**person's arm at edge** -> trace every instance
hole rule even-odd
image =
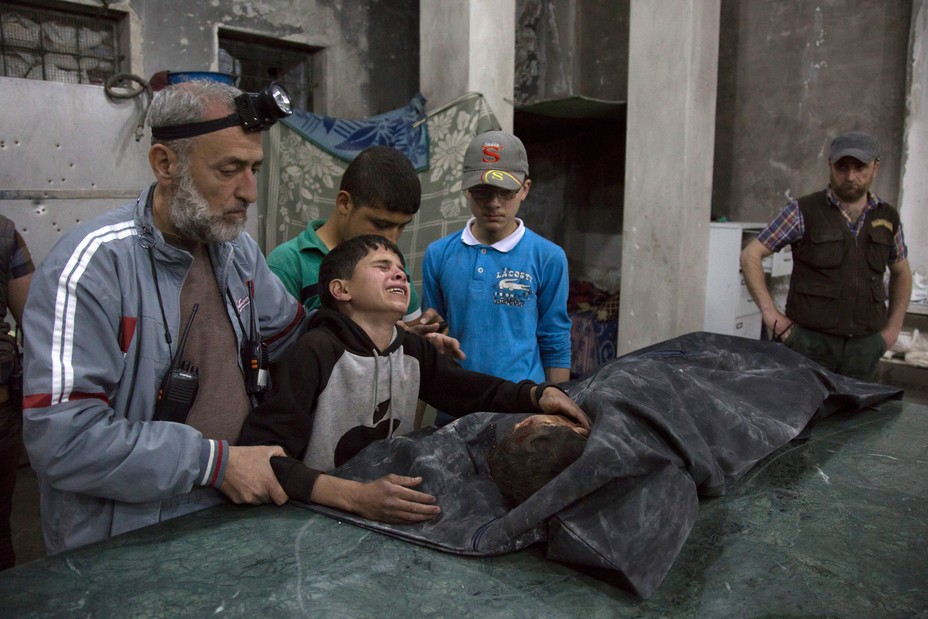
[[[8,281],[8,307],[17,324],[22,328],[22,318],[28,292],[32,277],[32,273],[28,273],[30,274]]]
[[[912,275],[909,261],[905,258],[889,266],[890,273],[889,290],[889,302],[887,322],[880,332],[886,344],[887,351],[895,344],[902,327],[905,315],[908,310],[912,286]]]
[[[767,286],[762,264],[762,260],[774,253],[755,238],[745,247],[740,256],[740,263],[745,282],[751,295],[761,312],[764,323],[774,336],[778,337],[781,341],[785,339],[793,322],[777,309]]]
[[[11,278],[8,282],[8,308],[20,330],[22,330],[23,314],[32,277],[36,269],[27,245],[20,233],[14,229],[15,246],[9,264]]]

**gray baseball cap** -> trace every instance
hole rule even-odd
[[[497,130],[491,130],[475,136],[469,145],[464,155],[462,189],[467,189],[480,185],[489,185],[505,189],[516,190],[520,188],[529,172],[526,150],[520,139],[512,134]]]
[[[875,137],[865,132],[848,132],[835,137],[831,144],[829,161],[833,163],[846,156],[852,157],[866,164],[879,159],[879,143]]]

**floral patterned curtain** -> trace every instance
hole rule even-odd
[[[429,243],[462,228],[470,215],[460,188],[464,151],[474,135],[500,126],[481,93],[469,93],[426,116],[427,131],[428,166],[419,172],[422,187],[422,207],[400,239],[399,245],[404,253],[415,285],[421,288],[421,259]],[[261,232],[265,253],[299,234],[310,220],[327,217],[332,210],[342,174],[350,162],[342,157],[349,154],[335,155],[308,139],[304,133],[284,123],[277,123],[268,134],[264,151],[271,154],[266,162],[265,193],[268,206]],[[379,131],[381,140],[372,143],[392,145],[407,152],[408,135],[396,131],[397,144],[383,141],[383,131]]]

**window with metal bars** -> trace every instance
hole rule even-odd
[[[103,14],[89,15],[4,2],[0,4],[0,72],[1,76],[60,82],[103,85],[108,77],[119,71],[121,61],[119,39],[119,19]]]
[[[237,87],[248,92],[259,92],[272,80],[281,83],[290,95],[293,107],[312,112],[313,57],[314,49],[265,38],[252,36],[234,31],[220,30],[218,35],[219,49],[219,72],[238,76]]]

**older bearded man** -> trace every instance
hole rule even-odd
[[[148,114],[153,136],[149,159],[156,181],[134,201],[73,230],[58,243],[35,274],[24,316],[24,330],[30,335],[25,357],[24,439],[40,484],[43,530],[47,548],[52,554],[211,505],[227,497],[238,503],[284,502],[288,499],[270,468],[270,457],[283,453],[280,448],[235,446],[240,429],[266,379],[259,373],[305,330],[305,312],[270,271],[256,242],[243,231],[248,207],[257,199],[256,175],[263,159],[260,131],[288,112],[286,96],[276,85],[256,96],[217,82],[198,81],[174,85],[157,93]]]

